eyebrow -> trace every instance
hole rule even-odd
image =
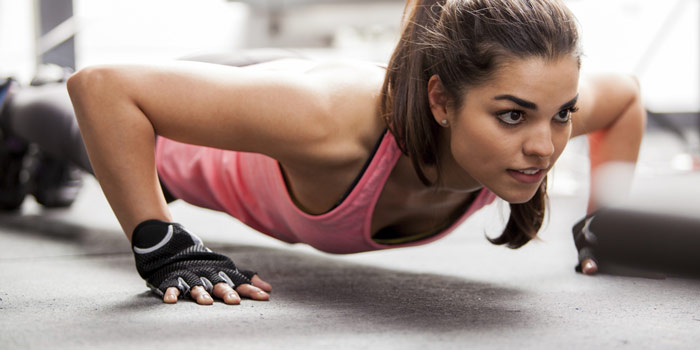
[[[509,100],[521,106],[521,107],[533,110],[537,110],[538,106],[533,102],[522,99],[508,94],[498,95],[494,97],[494,100]],[[569,108],[575,105],[578,99],[579,95],[577,94],[573,99],[563,104],[560,108],[561,109]]]

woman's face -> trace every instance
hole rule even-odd
[[[444,130],[449,136],[444,171],[446,185],[464,188],[477,185],[484,186],[509,203],[525,203],[533,197],[546,175],[565,148],[571,133],[571,120],[578,95],[579,64],[576,58],[568,56],[554,61],[547,61],[541,58],[519,59],[504,65],[488,83],[467,90],[461,109],[446,107],[444,116],[449,124]]]

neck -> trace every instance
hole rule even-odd
[[[449,132],[442,130],[440,137],[439,151],[441,162],[439,170],[433,166],[425,170],[426,174],[431,181],[438,180],[438,172],[440,175],[440,183],[435,185],[446,191],[461,193],[470,193],[481,189],[483,186],[473,178],[458,164],[451,151],[450,136]]]
[[[443,163],[441,166],[441,176],[439,184],[435,181],[438,179],[438,170],[435,166],[424,167],[424,174],[434,185],[430,186],[426,186],[420,179],[413,166],[411,159],[406,156],[402,156],[399,160],[395,168],[394,179],[400,186],[408,192],[420,197],[433,196],[444,199],[450,198],[457,200],[463,199],[472,193],[481,189],[483,186],[477,183],[470,176],[463,176],[464,172],[455,170],[460,169],[452,157],[448,159],[443,158]]]

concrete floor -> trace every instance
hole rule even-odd
[[[129,246],[94,180],[90,179],[72,209],[45,211],[30,199],[17,214],[0,214],[0,349],[48,348],[52,349],[199,348],[206,346],[241,347],[248,349],[300,348],[363,349],[504,349],[594,349],[602,348],[657,349],[696,348],[700,340],[700,281],[680,279],[648,279],[601,275],[592,277],[575,274],[576,254],[569,227],[585,213],[585,198],[580,194],[553,194],[550,220],[539,240],[515,251],[490,245],[483,234],[495,235],[504,223],[498,203],[484,209],[449,237],[424,247],[341,256],[323,254],[303,245],[288,245],[260,235],[222,214],[175,203],[171,206],[176,219],[199,234],[212,249],[231,256],[238,265],[255,269],[274,286],[271,302],[244,301],[238,306],[228,306],[218,302],[211,306],[200,306],[190,301],[181,301],[176,305],[166,305],[150,294],[136,272]]]

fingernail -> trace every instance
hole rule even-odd
[[[229,293],[226,297],[226,302],[232,304],[236,305],[240,303],[240,299],[237,295],[233,293]]]
[[[595,268],[595,264],[592,261],[588,260],[590,261],[586,261],[583,268],[588,272],[593,272]]]

